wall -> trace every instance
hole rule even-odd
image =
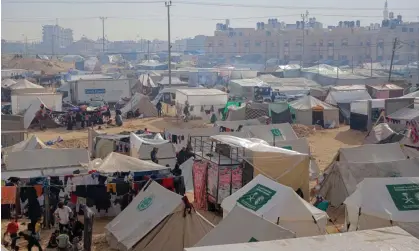
[[[18,143],[24,140],[25,138],[25,134],[24,132],[8,133],[4,133],[4,131],[24,131],[23,116],[9,115],[2,115],[1,118],[1,127],[2,131],[1,136],[1,146],[4,147],[10,146]]]

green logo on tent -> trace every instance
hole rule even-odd
[[[260,184],[257,184],[256,186],[251,189],[237,200],[238,203],[251,210],[256,211],[258,210],[266,204],[276,193],[277,192],[273,190]]]
[[[140,211],[146,210],[148,208],[152,205],[153,200],[153,196],[148,196],[146,197],[138,204],[137,209]]]
[[[292,146],[284,146],[281,148],[289,150],[293,150]]]
[[[419,210],[419,184],[414,184],[409,184],[386,185],[387,188],[395,205],[399,211],[406,211]]]
[[[253,237],[247,242],[260,242],[258,240]]]

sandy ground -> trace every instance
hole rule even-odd
[[[333,159],[339,148],[346,147],[354,147],[362,144],[365,134],[361,132],[350,130],[348,126],[343,126],[337,129],[317,130],[303,127],[296,131],[299,136],[305,136],[308,138],[312,154],[319,166],[321,170],[325,169]],[[200,121],[193,121],[186,123],[178,121],[174,118],[150,118],[148,119],[137,119],[124,121],[124,127],[104,127],[103,130],[109,133],[118,133],[124,131],[132,131],[147,128],[152,131],[161,131],[167,128],[173,127],[186,128],[193,128],[211,126]],[[46,131],[32,131],[31,134],[35,134],[45,141],[56,139],[59,135],[65,140],[57,147],[87,147],[87,130],[68,131],[63,128],[57,129],[50,129]],[[111,219],[107,218],[95,219],[93,240],[94,246],[93,250],[110,250],[104,235],[104,227]],[[342,209],[338,209],[330,208],[328,213],[334,223],[330,223],[327,229],[329,233],[337,232],[337,228],[343,223],[344,217]],[[48,240],[52,230],[43,230],[41,236],[44,247]],[[25,250],[26,241],[21,240],[19,245]],[[2,232],[4,231],[8,221],[2,221]],[[20,228],[25,229],[26,225]],[[206,215],[206,217],[211,217],[211,215]]]

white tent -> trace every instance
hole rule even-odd
[[[140,93],[136,93],[131,97],[130,101],[127,102],[125,106],[120,109],[121,112],[123,117],[126,117],[127,113],[131,111],[134,112],[138,109],[141,114],[145,117],[157,117],[157,111],[156,107],[152,104],[148,96],[146,96]]]
[[[367,91],[366,89],[362,90],[356,90],[336,91],[330,91],[325,99],[325,102],[336,106],[339,104],[346,104],[356,100],[366,100],[371,99],[371,97]]]
[[[37,113],[40,109],[41,104],[42,104],[47,108],[48,108],[40,98],[36,98],[36,99],[32,101],[28,108],[25,110],[24,117],[24,128],[27,129],[30,127]],[[51,128],[55,128],[59,126],[56,122],[49,117],[47,117],[43,122],[47,127]]]
[[[1,82],[1,87],[4,88],[9,88],[13,85],[16,84],[16,81],[15,81],[11,79],[6,79]]]
[[[275,141],[275,142],[274,146],[283,148],[306,154],[311,156],[310,148],[308,140],[305,138],[301,138],[299,139],[291,140]],[[310,158],[310,170],[309,168],[310,176],[310,180],[314,180],[318,178],[320,174],[320,169],[315,160],[311,157]]]
[[[364,141],[364,144],[376,144],[389,143],[393,143],[399,141],[403,136],[398,137],[396,132],[392,130],[388,124],[386,123],[381,123],[372,128],[372,129],[366,137]]]
[[[233,209],[237,205],[244,207],[267,220],[277,224],[296,233],[297,237],[320,235],[324,234],[328,218],[327,213],[316,208],[297,195],[292,188],[280,184],[262,175],[258,175],[254,179],[230,196],[223,200],[221,206],[223,209],[223,217],[227,216]]]
[[[349,231],[353,231],[360,230],[391,226],[399,226],[417,238],[419,237],[419,177],[399,177],[397,178],[367,178],[362,181],[355,192],[345,200],[346,210],[346,225]]]
[[[190,247],[194,245],[214,227],[207,221],[195,212],[193,212],[183,217],[183,204],[181,196],[168,190],[152,180],[151,185],[146,185],[128,206],[125,210],[116,217],[109,223],[105,226],[106,237],[111,248],[121,250],[162,251],[170,250],[175,251],[183,251],[185,247]]]
[[[252,241],[266,241],[284,239],[295,238],[296,234],[292,232],[264,219],[261,217],[239,206],[235,206],[225,219],[224,219],[210,232],[195,245],[195,247],[241,243]]]
[[[311,96],[306,96],[302,98],[289,103],[291,113],[293,116],[293,120],[297,123],[305,125],[313,125],[319,121],[323,121],[328,128],[332,126],[337,127],[339,124],[339,109],[317,99]]]
[[[401,148],[399,143],[392,143],[388,144],[369,144],[351,148],[340,148],[338,155],[339,161],[343,162],[358,163],[368,163],[383,162],[401,160],[407,159],[406,155],[403,152]]]
[[[301,238],[283,240],[259,242],[223,245],[200,247],[188,248],[184,251],[272,251],[306,251],[311,250],[326,251],[347,251],[351,250],[355,251],[414,251],[419,250],[419,240],[409,234],[405,231],[397,227],[391,227],[389,228],[384,228],[347,233]]]
[[[242,131],[248,133],[249,133],[250,137],[257,138],[261,139],[271,144],[275,141],[291,140],[295,140],[298,139],[298,138],[295,132],[292,127],[289,123],[281,123],[281,124],[259,125],[254,125],[246,126],[248,125],[243,126]],[[274,131],[279,131],[279,136],[274,136],[273,130]]]
[[[100,172],[112,173],[115,172],[130,172],[128,171],[137,172],[148,171],[163,170],[167,170],[168,168],[164,166],[156,164],[150,161],[146,161],[114,152],[112,152],[107,156],[99,166],[95,167],[96,170]]]
[[[6,153],[23,151],[28,150],[34,150],[39,149],[50,148],[44,144],[36,135],[32,135],[31,137],[12,146],[8,147],[2,149],[2,152]]]
[[[19,79],[14,85],[10,86],[10,89],[14,90],[21,89],[43,89],[45,88],[41,86],[33,83],[25,79]]]
[[[338,206],[342,204],[346,198],[352,194],[356,190],[356,186],[365,178],[394,177],[419,177],[419,159],[408,159],[404,160],[400,160],[374,163],[359,163],[337,162],[328,170],[328,174],[321,185],[320,192],[333,206]]]
[[[176,152],[175,148],[173,144],[167,140],[161,139],[149,139],[140,137],[133,133],[130,133],[130,155],[133,157],[138,158],[142,160],[151,161],[151,152],[154,147],[158,149],[157,157],[159,164],[164,166],[168,164],[172,169],[176,163]]]
[[[182,170],[182,175],[184,179],[185,189],[186,192],[190,192],[194,190],[193,181],[193,176],[192,172],[194,161],[194,160],[192,157],[188,159],[188,160],[181,164],[179,168]]]

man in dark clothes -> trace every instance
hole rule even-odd
[[[162,105],[160,101],[160,99],[156,105],[157,110],[158,114],[158,117],[161,117],[162,115]]]
[[[154,147],[150,154],[150,155],[152,162],[156,163],[157,165],[158,163],[157,155],[158,151],[158,148]]]
[[[183,148],[178,152],[177,157],[177,163],[180,165],[184,163],[187,159],[186,158],[186,149],[185,147],[181,147]]]
[[[36,222],[37,224],[38,219],[40,219],[42,215],[41,208],[38,200],[36,196],[36,191],[35,194],[30,195],[30,197],[28,197],[28,207],[27,205],[28,211],[28,217],[31,221],[32,230],[30,227],[29,229],[29,223],[28,226],[29,230],[33,232],[35,232],[35,229],[34,229]]]
[[[121,211],[122,211],[130,204],[133,199],[133,194],[135,193],[131,190],[130,189],[129,193],[127,193],[123,195],[120,203],[121,207]]]
[[[76,237],[80,239],[78,240],[81,240],[83,235],[84,225],[84,224],[77,219],[74,219],[74,218],[70,220],[70,226],[71,232],[70,241],[71,241]]]
[[[181,170],[179,165],[177,162],[173,170],[171,170],[172,174],[175,176],[181,176],[182,174],[182,170]]]
[[[31,251],[33,246],[37,246],[39,250],[40,251],[42,251],[42,248],[39,242],[35,236],[34,233],[34,231],[30,230],[34,228],[31,224],[32,223],[28,223],[28,230],[27,230],[20,232],[19,233],[19,237],[23,237],[28,243],[27,248],[28,251]]]

